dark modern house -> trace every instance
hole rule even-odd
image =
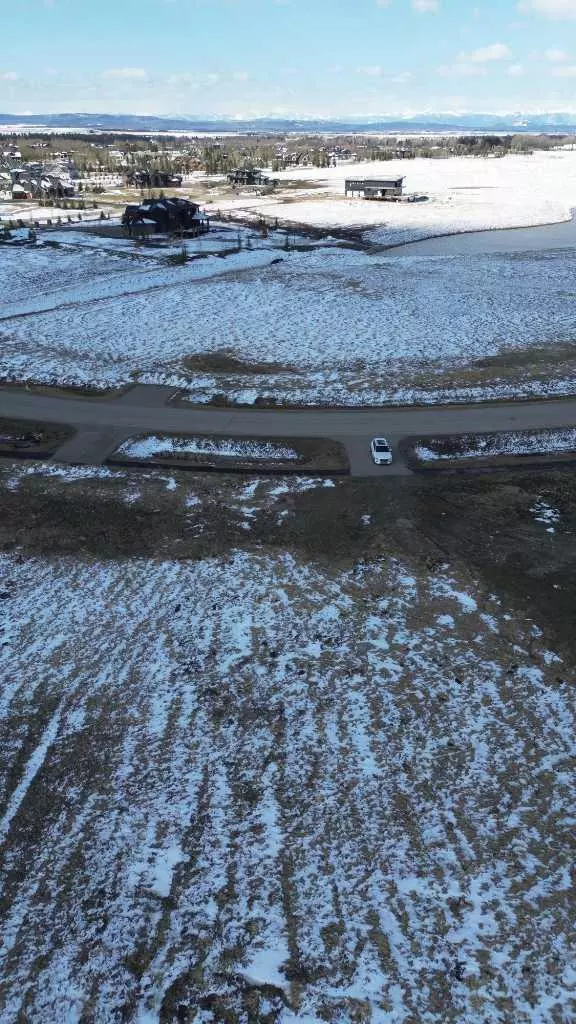
[[[227,175],[229,184],[248,186],[261,186],[268,185],[270,181],[269,177],[263,175],[262,171],[257,169],[235,169]]]
[[[123,225],[130,236],[146,234],[180,234],[188,236],[195,236],[209,232],[209,219],[201,213],[199,205],[182,198],[159,198],[150,200],[139,205],[127,205],[122,220]]]
[[[134,171],[129,171],[126,175],[126,181],[128,185],[141,189],[147,189],[176,188],[182,186],[182,176],[177,174],[173,174],[169,172],[156,170]]]
[[[404,177],[393,179],[347,179],[345,183],[345,195],[359,195],[366,199],[382,200],[387,201],[395,201],[401,198],[403,194],[403,187]]]

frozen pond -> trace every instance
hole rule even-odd
[[[576,248],[576,211],[573,211],[572,220],[554,224],[524,228],[490,230],[446,235],[403,244],[390,249],[390,256],[407,255],[433,257],[452,256],[467,256],[541,251],[564,248]]]

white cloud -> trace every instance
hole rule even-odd
[[[379,65],[371,65],[369,66],[361,66],[356,69],[357,73],[370,77],[380,77],[383,73],[383,68]]]
[[[233,77],[234,81],[241,82],[245,82],[249,80],[250,76],[248,72],[244,71],[234,72]]]
[[[197,88],[198,84],[196,76],[190,73],[181,73],[183,74],[173,75],[168,78],[168,85],[180,86],[182,85],[191,86]]]
[[[559,18],[576,18],[576,0],[521,0],[517,6],[518,10],[523,13],[537,13]]]
[[[469,60],[475,63],[481,63],[506,59],[512,56],[511,51],[507,44],[499,43],[480,48],[469,54]]]
[[[544,55],[549,61],[554,62],[562,62],[568,60],[568,54],[564,50],[556,48],[551,48],[545,51]]]
[[[102,73],[102,77],[108,79],[142,80],[147,78],[147,72],[142,68],[127,67],[123,68],[115,68],[106,70]]]
[[[463,60],[459,60],[451,65],[443,65],[438,68],[438,74],[443,77],[468,77],[486,75],[486,68],[481,64]]]
[[[555,67],[552,71],[553,76],[561,78],[572,78],[576,77],[576,66],[568,65],[564,65]]]
[[[470,53],[461,53],[452,65],[442,65],[437,72],[443,77],[468,77],[486,74],[486,64],[497,61],[508,59],[512,57],[512,52],[506,44],[496,43],[478,49]],[[521,65],[513,65],[517,68]],[[513,74],[520,72],[509,72]]]
[[[440,7],[439,0],[412,0],[412,6],[415,11],[419,13],[437,13]]]
[[[507,74],[512,77],[522,77],[524,74],[524,69],[523,65],[519,64],[510,65],[507,71]]]
[[[389,80],[394,84],[404,84],[414,79],[413,73],[406,71],[394,76]]]
[[[391,4],[391,0],[376,0],[376,2],[377,6],[382,7],[387,7]]]
[[[20,77],[18,73],[11,71],[4,72],[0,72],[0,80],[5,81],[17,81]]]

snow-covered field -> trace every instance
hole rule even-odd
[[[70,217],[74,221],[89,222],[99,220],[101,211],[114,215],[116,209],[112,205],[100,202],[97,209],[88,208],[78,211],[56,206],[49,207],[41,205],[34,201],[12,202],[1,201],[0,206],[0,226],[7,225],[11,222],[23,221],[25,224],[37,222],[45,227],[49,220],[53,224],[60,218],[65,224]]]
[[[251,401],[260,393],[307,403],[376,404],[386,401],[442,400],[445,372],[469,366],[472,361],[501,352],[558,343],[570,345],[574,337],[576,251],[569,250],[445,258],[376,255],[329,246],[307,252],[254,247],[223,259],[213,255],[177,268],[159,264],[152,254],[134,262],[108,251],[63,248],[0,250],[0,289],[4,297],[0,320],[0,373],[10,379],[101,385],[127,384],[137,373],[142,381],[190,387],[195,400],[205,401],[220,390]],[[572,391],[575,381],[546,367],[542,380],[524,382],[520,371],[513,379],[493,371],[484,391],[494,395]],[[186,369],[186,357],[224,351],[247,365],[245,374],[223,375]],[[451,398],[482,397],[484,380],[463,380],[462,393],[445,392]],[[276,364],[277,372],[260,376],[249,371],[254,361]]]
[[[327,241],[306,251],[290,251],[275,232],[266,240],[240,230],[249,247],[223,258],[214,255],[177,267],[167,267],[163,250],[133,249],[128,242],[66,231],[49,235],[61,249],[3,247],[0,253],[0,374],[10,379],[108,386],[127,383],[137,375],[142,381],[189,387],[193,401],[209,401],[216,391],[248,403],[260,395],[307,404],[369,404],[457,400],[571,393],[576,389],[576,364],[568,350],[575,337],[575,249],[435,257],[341,249]],[[285,177],[301,177],[303,188],[284,192],[285,204],[273,197],[236,197],[228,204],[233,213],[266,212],[271,218],[286,210],[294,221],[341,226],[363,223],[371,239],[385,243],[429,234],[567,219],[576,201],[576,153],[564,151],[498,159],[417,160],[286,172]],[[405,173],[407,190],[430,193],[430,203],[382,204],[337,197],[346,176]],[[512,351],[539,349],[551,345],[551,358],[530,369],[468,371],[474,361]],[[224,375],[187,367],[188,356],[230,354],[246,367]],[[228,248],[236,230],[222,227],[189,247],[199,254]],[[276,373],[251,373],[253,363],[275,364]],[[305,182],[311,178],[324,183],[306,198]]]
[[[541,431],[512,431],[491,435],[461,435],[457,440],[452,451],[447,451],[445,443],[441,440],[435,445],[431,438],[425,444],[419,443],[414,446],[414,452],[420,461],[427,462],[508,456],[531,456],[561,454],[576,452],[576,428],[559,430],[550,429]]]
[[[430,572],[390,553],[348,569],[302,561],[290,553],[231,549],[228,555],[189,561],[142,559],[104,562],[89,558],[0,555],[0,594],[5,615],[0,652],[0,752],[3,769],[0,793],[3,917],[0,939],[0,1014],[3,1024],[95,1021],[134,1024],[185,1020],[194,1024],[250,1020],[272,1024],[407,1024],[416,1020],[437,1024],[556,1024],[569,1021],[573,1008],[572,834],[576,796],[570,765],[574,725],[568,669],[544,642],[539,630],[473,581],[443,565]],[[231,506],[280,517],[291,515],[289,497],[305,483],[236,484]],[[194,530],[212,513],[190,486],[182,497]],[[32,470],[16,469],[11,487],[19,487]]]
[[[295,450],[288,447],[266,442],[234,440],[222,440],[205,438],[173,437],[151,435],[141,438],[131,439],[121,444],[117,450],[117,454],[133,459],[145,460],[150,458],[174,455],[205,455],[267,461],[274,460],[288,461],[299,460],[299,455]]]
[[[285,198],[242,196],[216,203],[222,210],[259,215],[320,227],[351,227],[369,230],[374,241],[392,244],[439,234],[496,228],[528,226],[568,220],[576,205],[576,152],[558,151],[496,158],[462,157],[438,160],[422,159],[344,164],[328,169],[304,168],[273,175],[281,180],[302,181],[302,189],[292,190]],[[404,192],[428,195],[428,203],[394,204],[344,198],[345,178],[394,178],[405,175]],[[306,182],[314,182],[314,189],[307,188]]]

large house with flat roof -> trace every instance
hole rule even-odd
[[[395,201],[401,198],[403,194],[403,187],[404,177],[400,177],[393,179],[379,179],[375,178],[355,179],[347,179],[345,183],[345,194],[354,196],[356,195],[361,196],[366,199],[389,201]]]

